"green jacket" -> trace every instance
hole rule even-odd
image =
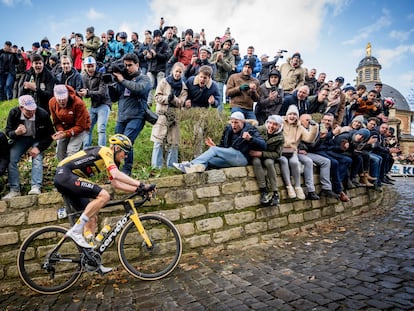
[[[266,142],[267,143],[267,147],[265,151],[263,151],[262,158],[267,158],[276,159],[280,158],[282,151],[284,143],[284,138],[282,129],[280,132],[273,136],[269,137],[266,126],[262,124],[262,126],[257,127],[258,131],[263,138]]]

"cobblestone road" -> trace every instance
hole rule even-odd
[[[389,188],[388,202],[393,202],[369,213],[347,219],[335,225],[322,227],[295,237],[276,241],[271,245],[264,245],[246,250],[217,251],[201,255],[189,254],[184,257],[179,268],[171,277],[156,282],[144,282],[133,279],[124,272],[113,273],[107,278],[86,274],[72,289],[60,295],[46,296],[35,294],[24,287],[0,293],[0,310],[280,310],[414,310],[414,203],[414,179],[401,179]]]

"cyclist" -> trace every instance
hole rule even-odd
[[[83,232],[85,225],[88,229],[96,227],[96,216],[101,208],[110,200],[110,194],[104,189],[95,183],[91,182],[87,178],[95,175],[101,172],[106,171],[112,186],[116,189],[128,192],[133,192],[142,189],[148,189],[148,187],[143,183],[130,177],[118,169],[121,163],[132,149],[132,145],[130,139],[126,136],[122,134],[115,134],[109,138],[110,147],[100,146],[87,148],[72,155],[64,159],[58,164],[54,181],[55,186],[60,193],[68,197],[74,207],[83,211],[80,217],[72,228],[65,234],[73,239],[75,243],[84,248],[93,248],[84,238]],[[101,265],[98,271],[102,273],[109,273],[113,268],[108,268]]]

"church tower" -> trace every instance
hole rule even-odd
[[[368,43],[366,47],[366,55],[360,62],[356,70],[357,74],[356,84],[366,84],[370,82],[376,83],[377,82],[381,82],[380,75],[380,71],[382,67],[379,63],[376,57],[371,55],[371,43]]]

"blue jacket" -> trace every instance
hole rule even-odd
[[[188,79],[186,83],[188,90],[188,95],[187,99],[191,99],[191,107],[200,107],[209,108],[208,98],[212,95],[215,99],[213,107],[215,108],[219,105],[220,101],[220,95],[217,83],[211,79],[209,84],[206,87],[202,88],[199,87],[198,76],[193,76]]]
[[[114,102],[118,100],[118,122],[125,122],[134,119],[143,119],[147,106],[147,98],[152,86],[150,79],[148,76],[141,74],[139,70],[135,75],[130,78],[109,86],[109,90],[111,99]]]
[[[295,90],[292,94],[288,94],[284,96],[281,110],[279,112],[280,115],[285,115],[290,105],[294,105],[298,107],[299,115],[309,113],[309,103],[306,98],[304,101],[299,101],[297,97],[297,90]]]
[[[224,130],[219,147],[229,148],[231,147],[239,151],[249,160],[249,150],[266,150],[267,145],[265,141],[256,128],[249,123],[245,123],[243,129],[238,133],[234,135],[232,128],[230,124],[227,125]],[[243,139],[242,136],[244,132],[248,132],[253,138],[249,141]]]
[[[256,62],[255,61],[255,66],[252,72],[252,76],[256,77],[257,74],[261,72],[262,68],[262,64],[260,59],[255,55],[251,56],[254,57]],[[245,62],[247,61],[249,57],[246,54],[240,61],[237,65],[237,69],[236,70],[237,72],[241,72]]]

